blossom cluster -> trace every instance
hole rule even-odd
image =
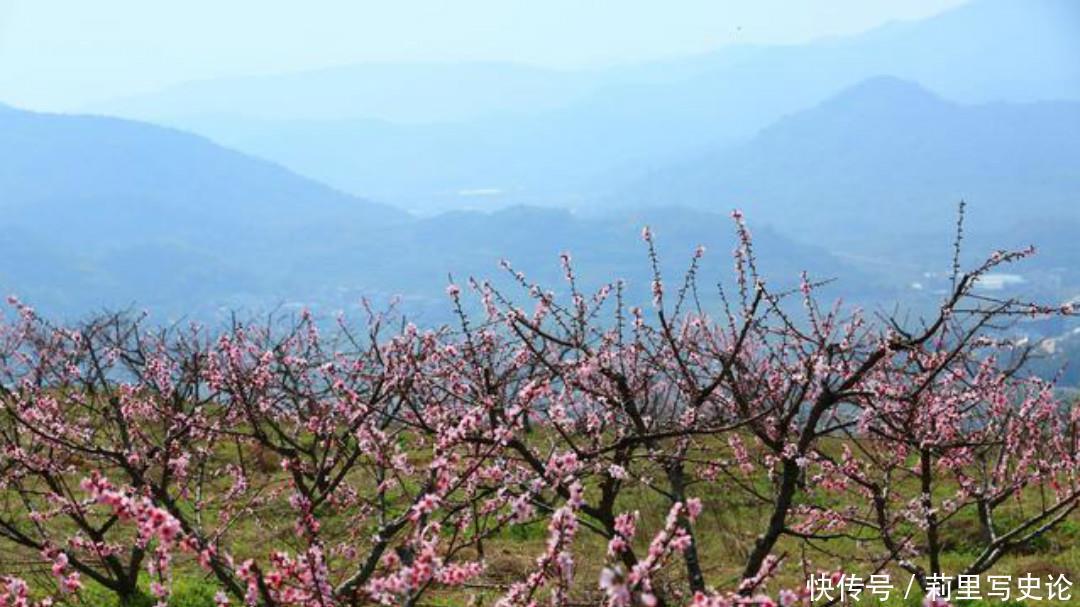
[[[231,325],[216,332],[197,326],[155,329],[142,317],[109,314],[72,327],[56,327],[19,302],[0,324],[0,486],[22,505],[0,513],[1,542],[36,558],[59,597],[81,592],[89,580],[126,600],[145,586],[164,604],[179,568],[196,566],[219,587],[216,604],[312,607],[418,604],[430,593],[497,594],[497,605],[721,606],[804,606],[821,587],[781,588],[775,581],[783,567],[798,568],[781,548],[802,541],[809,549],[854,539],[861,548],[856,556],[875,572],[898,566],[933,600],[947,600],[934,583],[947,575],[976,577],[990,571],[1004,555],[1064,522],[1080,503],[1080,413],[1065,406],[1052,383],[1022,374],[1023,353],[997,322],[1030,315],[1031,303],[972,294],[980,276],[1029,253],[999,254],[955,280],[935,317],[916,325],[869,319],[857,310],[818,301],[818,284],[803,274],[794,289],[773,289],[758,273],[751,234],[740,213],[735,213],[734,289],[711,315],[695,303],[704,250],[695,250],[682,284],[665,285],[649,228],[643,232],[653,273],[650,311],[629,304],[630,288],[619,280],[585,293],[566,253],[561,296],[505,264],[524,301],[479,280],[447,288],[457,325],[426,330],[371,309],[361,329],[341,319],[336,327],[307,313],[288,321]],[[749,502],[766,514],[741,542],[748,547],[739,582],[721,588],[699,538],[713,531],[708,510]],[[492,563],[492,548],[520,527],[547,529],[547,541],[509,577]],[[980,544],[956,572],[943,570],[941,533],[964,515],[980,521]],[[0,607],[31,605],[31,593],[18,578],[2,579]],[[993,516],[1034,491],[1039,505]],[[833,580],[833,589],[853,590],[854,576]],[[582,563],[601,564],[599,576],[584,575]],[[1066,314],[1072,311],[1043,305],[1040,313]],[[243,530],[259,530],[258,546]]]

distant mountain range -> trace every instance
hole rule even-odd
[[[868,78],[884,74],[916,82],[945,98],[966,103],[1080,98],[1080,37],[1076,36],[1080,6],[1070,0],[976,0],[926,20],[890,24],[859,35],[788,46],[735,46],[704,55],[642,65],[584,72],[558,71],[503,64],[361,65],[310,72],[192,83],[91,108],[99,112],[155,121],[198,132],[237,149],[279,162],[292,169],[346,191],[427,212],[457,208],[490,208],[519,204],[569,205],[583,210],[627,175],[658,168],[707,148],[741,142],[786,115],[811,107]]]
[[[509,284],[497,264],[501,258],[559,290],[558,254],[574,251],[587,287],[620,277],[630,280],[629,298],[648,302],[649,269],[639,230],[650,222],[657,228],[672,280],[676,280],[697,243],[721,253],[711,260],[714,275],[707,284],[730,279],[728,252],[733,241],[730,220],[720,214],[674,209],[647,209],[616,217],[578,218],[567,211],[516,208],[494,213],[458,212],[422,219],[330,189],[269,163],[221,147],[199,137],[139,122],[108,118],[33,113],[3,107],[0,111],[0,191],[0,292],[13,293],[49,312],[78,315],[102,307],[144,306],[165,318],[212,318],[231,311],[267,311],[279,304],[308,306],[323,311],[353,307],[365,296],[384,304],[398,294],[405,298],[405,311],[437,323],[449,313],[443,289],[449,276],[491,278],[505,286]],[[819,248],[795,243],[766,229],[758,236],[763,267],[773,271],[778,284],[793,284],[802,269],[857,278],[858,273]],[[854,281],[861,293],[869,288]]]
[[[784,118],[741,145],[716,147],[690,160],[659,170],[611,196],[610,203],[640,205],[672,203],[707,209],[737,204],[758,221],[769,223],[784,232],[834,248],[868,245],[867,241],[890,242],[893,235],[904,237],[950,230],[959,200],[970,202],[970,228],[982,233],[997,232],[1033,217],[1080,221],[1080,102],[997,103],[961,105],[945,101],[917,85],[890,77],[867,80],[810,109]]]
[[[145,232],[199,240],[225,239],[236,244],[248,236],[261,237],[276,230],[292,230],[321,223],[322,217],[352,214],[375,226],[407,217],[404,213],[391,207],[361,200],[300,176],[270,162],[229,150],[198,136],[148,124],[103,117],[45,114],[8,109],[0,112],[0,128],[4,135],[0,152],[0,204],[7,223],[40,230],[62,216],[77,229],[63,235],[64,240],[98,240],[103,233],[133,235]],[[230,228],[224,231],[208,217],[218,218]]]
[[[488,62],[484,63],[382,63],[363,64],[284,74],[198,81],[173,86],[157,92],[120,99],[79,109],[146,119],[161,120],[179,116],[228,115],[267,119],[324,120],[365,118],[410,123],[423,123],[458,120],[491,114],[528,112],[560,107],[584,96],[597,86],[596,73],[560,71],[514,64]]]
[[[410,220],[404,212],[347,195],[292,173],[280,166],[226,149],[197,136],[147,124],[109,118],[44,114],[1,108],[0,117],[0,223],[6,236],[0,240],[0,286],[63,309],[136,302],[146,306],[180,299],[192,304],[201,296],[230,294],[254,287],[253,267],[271,271],[274,256],[283,244],[299,238],[321,239],[343,232],[358,234]]]
[[[498,276],[497,260],[504,257],[548,283],[558,283],[557,253],[570,250],[589,285],[618,276],[629,279],[635,301],[647,302],[648,272],[638,234],[646,222],[657,228],[669,272],[677,272],[696,243],[708,246],[716,281],[730,280],[731,208],[742,207],[757,234],[765,273],[783,285],[803,270],[840,279],[835,292],[870,306],[934,301],[951,258],[951,233],[957,201],[970,203],[964,251],[971,260],[998,246],[1039,245],[1043,253],[1017,274],[986,283],[1055,301],[1080,295],[1080,200],[1080,6],[1070,0],[975,0],[928,20],[888,25],[861,35],[782,47],[731,47],[708,55],[588,72],[565,72],[498,64],[365,65],[303,73],[193,83],[92,109],[169,125],[95,116],[40,114],[0,107],[0,291],[18,293],[44,307],[71,313],[133,303],[168,315],[213,316],[226,309],[264,309],[278,303],[333,309],[352,305],[362,294],[383,302],[401,293],[410,312],[445,319],[444,284],[448,276]]]
[[[1073,0],[973,0],[931,18],[908,22],[894,22],[861,34],[782,46],[731,45],[710,53],[642,64],[587,70],[556,70],[509,63],[382,63],[351,65],[311,71],[198,81],[80,109],[157,120],[204,115],[227,115],[286,120],[371,119],[420,124],[463,120],[495,114],[526,114],[593,103],[610,110],[637,113],[646,108],[685,111],[721,118],[735,108],[743,112],[726,118],[737,122],[756,104],[765,122],[771,121],[777,108],[792,108],[874,75],[885,74],[917,81],[944,96],[964,102],[1080,97],[1080,42],[1075,35],[1080,8]]]

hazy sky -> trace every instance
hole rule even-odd
[[[563,68],[590,67],[706,51],[732,43],[792,43],[824,36],[859,32],[891,20],[922,18],[960,4],[965,0],[485,0],[65,0],[0,0],[0,100],[40,109],[74,108],[88,102],[139,92],[190,79],[285,71],[365,61],[429,61],[500,60]]]

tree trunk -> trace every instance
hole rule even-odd
[[[692,592],[705,592],[705,584],[696,543],[696,538],[685,510],[679,515],[678,524],[690,538],[690,543],[683,553],[689,585]],[[686,500],[685,487],[685,474],[681,459],[668,466],[667,475],[672,494],[677,501],[685,504]]]
[[[751,578],[758,574],[766,558],[770,554],[786,527],[786,516],[791,507],[797,488],[800,471],[799,467],[793,459],[785,458],[783,462],[783,471],[779,490],[772,514],[766,532],[758,538],[748,558],[743,574],[743,579]]]

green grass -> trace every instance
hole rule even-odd
[[[218,590],[217,585],[201,578],[189,577],[181,577],[174,582],[168,602],[168,607],[215,607],[214,595]],[[153,607],[157,602],[145,586],[127,605],[122,605],[115,594],[100,586],[91,582],[79,592],[79,596],[71,599],[72,605],[82,605],[86,607]]]

